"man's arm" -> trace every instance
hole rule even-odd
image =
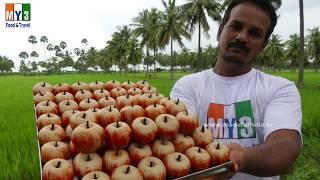
[[[293,163],[298,156],[300,151],[301,144],[301,140],[300,136],[298,132],[294,130],[285,129],[281,129],[273,132],[268,136],[265,143],[255,147],[249,148],[243,148],[237,144],[229,144],[230,152],[230,159],[237,164],[239,171],[247,173],[258,176],[274,176],[287,173],[290,169]]]

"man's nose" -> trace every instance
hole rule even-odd
[[[248,41],[248,36],[246,31],[244,30],[240,31],[239,31],[236,37],[236,40],[242,42],[243,43],[247,43]]]

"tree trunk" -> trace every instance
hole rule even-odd
[[[154,66],[154,77],[156,77],[156,47],[154,47],[154,62],[153,60]]]
[[[303,0],[299,0],[299,4],[300,24],[300,42],[299,59],[299,71],[298,84],[298,88],[302,88],[304,85],[304,52],[304,21],[303,4]]]
[[[170,60],[171,58],[170,65],[170,73],[171,75],[170,76],[172,81],[173,77],[173,47],[172,36],[170,40],[171,42],[170,41],[171,45],[171,56]]]
[[[204,65],[201,58],[201,25],[199,20],[198,27],[199,28],[198,35],[198,67],[197,71],[201,71],[202,67],[204,67]],[[199,15],[200,17],[200,14]]]

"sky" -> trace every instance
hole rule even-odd
[[[74,47],[83,48],[81,41],[85,37],[88,41],[87,49],[92,46],[97,49],[101,49],[105,47],[108,40],[110,40],[112,34],[117,30],[117,26],[128,25],[132,23],[132,18],[136,17],[143,9],[157,8],[160,10],[164,10],[161,0],[92,0],[88,1],[68,0],[22,0],[18,1],[12,0],[5,0],[0,2],[0,55],[8,57],[15,62],[15,70],[18,69],[20,60],[19,53],[23,51],[31,53],[32,47],[27,38],[31,35],[36,36],[38,41],[34,48],[39,54],[37,61],[44,60],[44,47],[39,38],[44,35],[48,38],[49,42],[55,45],[64,40],[67,44],[67,49],[73,51]],[[282,6],[278,11],[279,17],[277,26],[275,27],[274,34],[279,34],[285,41],[292,33],[299,33],[299,0],[282,0]],[[5,14],[5,3],[31,3],[31,15],[30,28],[21,28],[15,29],[6,27]],[[320,20],[316,19],[320,17],[320,0],[304,0],[305,30],[305,35],[310,29],[320,25]],[[209,20],[211,29],[209,32],[211,38],[202,37],[201,43],[203,48],[210,44],[214,46],[217,44],[216,37],[218,23]],[[185,47],[191,50],[197,50],[197,33],[195,33],[190,41],[184,40]],[[186,0],[176,0],[176,4],[180,5],[186,2]],[[176,44],[173,48],[178,52],[181,48]],[[51,55],[47,51],[47,57]]]

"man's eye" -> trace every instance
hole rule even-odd
[[[241,26],[233,24],[232,24],[228,26],[230,27],[229,28],[233,29],[234,30],[240,30],[241,28]]]
[[[251,36],[256,37],[254,38],[259,38],[261,35],[262,34],[256,31],[250,31]]]

